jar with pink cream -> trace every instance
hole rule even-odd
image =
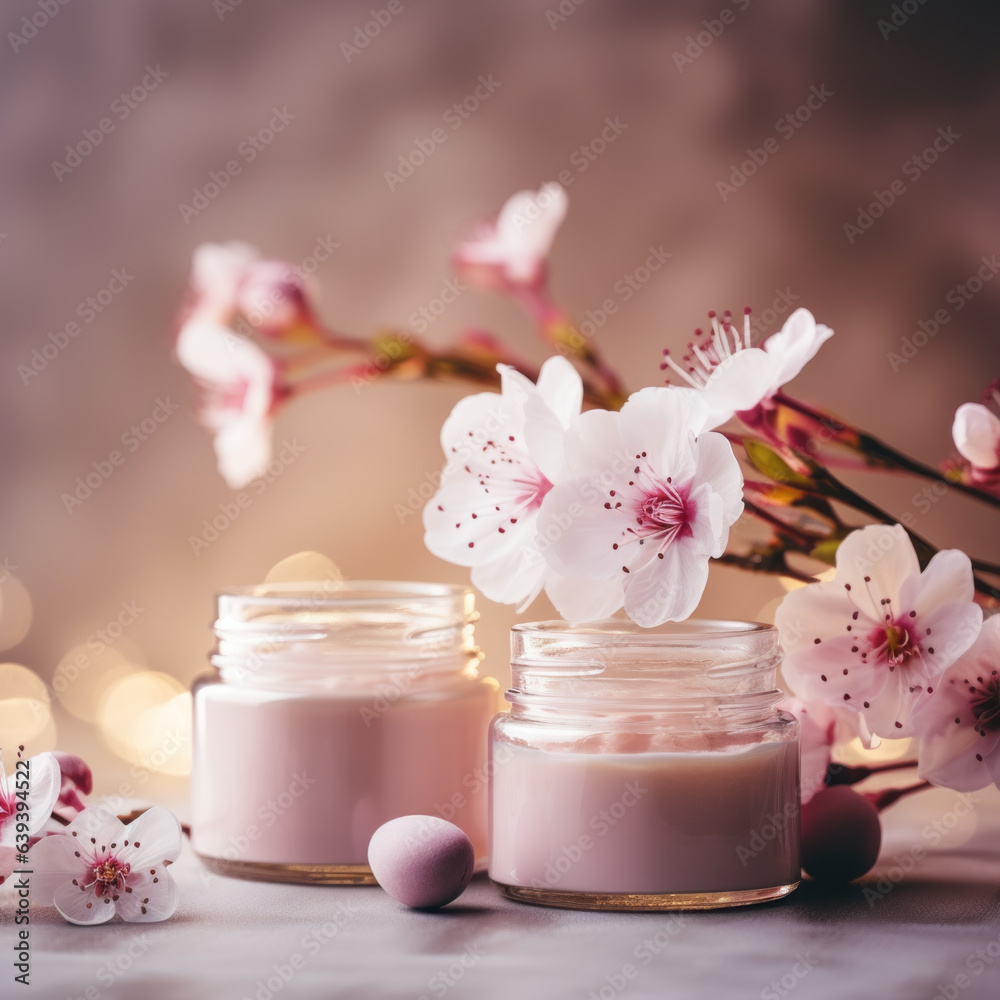
[[[512,634],[511,711],[496,717],[491,728],[490,877],[505,895],[525,902],[574,908],[632,910],[699,909],[740,905],[781,898],[799,883],[799,737],[797,721],[777,708],[776,670],[780,657],[776,629],[758,623],[696,620],[646,630],[618,620],[585,626],[553,622],[517,625]]]
[[[321,583],[278,583],[219,593],[213,675],[196,682],[194,690],[194,757],[192,777],[192,846],[215,872],[250,878],[297,882],[364,884],[375,882],[367,863],[368,842],[376,829],[390,819],[410,814],[440,815],[461,827],[471,838],[477,857],[485,862],[487,847],[487,730],[497,706],[498,684],[478,673],[481,656],[474,639],[474,597],[466,588],[422,583],[332,581]]]

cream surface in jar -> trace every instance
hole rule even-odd
[[[194,762],[192,776],[192,841],[197,853],[217,872],[255,878],[342,883],[373,881],[366,861],[368,841],[376,828],[389,819],[412,813],[443,815],[468,833],[480,858],[486,857],[487,782],[486,733],[497,702],[497,684],[478,675],[480,656],[473,639],[473,595],[463,588],[424,584],[337,582],[321,584],[272,584],[219,595],[214,676],[195,684]]]
[[[794,889],[799,879],[798,727],[794,720],[774,708],[780,694],[773,686],[778,656],[776,634],[771,626],[734,622],[691,622],[645,631],[617,621],[582,627],[555,622],[514,627],[510,713],[494,720],[491,742],[490,876],[506,895],[526,901],[571,907],[627,909],[708,908],[779,898]]]

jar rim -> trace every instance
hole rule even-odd
[[[515,624],[510,631],[528,639],[535,637],[542,639],[548,637],[610,643],[616,645],[636,645],[684,643],[694,640],[740,638],[757,635],[777,634],[775,625],[760,622],[731,619],[690,619],[680,622],[668,622],[652,628],[644,627],[624,618],[608,618],[599,621],[576,623],[556,619],[543,621]]]
[[[317,608],[362,606],[373,609],[398,604],[400,600],[415,599],[429,602],[452,603],[473,595],[472,589],[464,585],[407,581],[363,580],[342,580],[324,579],[267,583],[245,586],[225,587],[215,592],[216,604],[221,608],[224,602],[249,608],[264,606],[300,606],[304,601]]]

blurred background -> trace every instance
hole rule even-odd
[[[186,814],[187,685],[204,670],[216,589],[260,581],[275,562],[301,549],[325,552],[351,577],[467,582],[467,571],[439,562],[423,548],[417,495],[431,487],[442,464],[437,433],[463,386],[395,382],[325,393],[297,402],[279,417],[274,443],[289,458],[233,522],[197,554],[190,543],[233,497],[216,472],[210,441],[192,418],[193,389],[172,358],[172,335],[193,248],[202,241],[249,240],[267,256],[302,263],[321,245],[337,244],[316,271],[326,321],[359,336],[406,325],[423,308],[437,312],[423,336],[444,345],[472,324],[492,331],[537,363],[547,354],[513,303],[470,290],[440,310],[454,241],[515,191],[563,176],[571,207],[551,257],[554,292],[580,321],[611,297],[619,307],[599,331],[599,344],[632,389],[658,382],[661,348],[682,346],[708,309],[754,307],[761,336],[778,329],[790,309],[804,304],[838,333],[792,387],[794,395],[843,415],[931,465],[951,455],[951,414],[1000,372],[1000,283],[987,263],[1000,251],[1000,119],[995,6],[812,0],[651,3],[637,0],[409,0],[350,2],[231,0],[20,0],[3,4],[0,266],[4,302],[0,394],[0,727],[8,762],[15,743],[79,752],[95,765],[99,791],[168,801]],[[987,510],[957,496],[921,497],[924,483],[867,476],[853,480],[935,542],[1000,558],[1000,538]],[[716,566],[700,614],[767,618],[783,590],[779,581]],[[481,640],[489,673],[507,680],[507,630],[519,616],[482,599]],[[448,138],[399,184],[385,176],[440,127]],[[653,246],[671,257],[625,301],[615,286],[643,265]],[[118,449],[126,455],[81,504],[63,499]],[[181,208],[233,159],[242,169],[194,214]],[[444,117],[473,93],[484,77],[491,93],[455,127]],[[249,157],[243,145],[278,116],[281,127]],[[892,203],[864,228],[858,214],[893,190]],[[541,600],[521,620],[553,615]]]

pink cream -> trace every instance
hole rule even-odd
[[[781,886],[798,882],[798,747],[793,743],[775,742],[736,751],[684,753],[552,753],[508,744],[494,748],[490,877],[506,885],[577,892],[615,894],[660,894],[729,892]]]

